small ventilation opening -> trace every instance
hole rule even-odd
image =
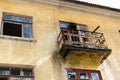
[[[4,22],[3,27],[3,35],[7,35],[11,36],[22,37],[22,25],[21,24],[17,24],[13,23]]]

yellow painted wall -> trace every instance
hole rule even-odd
[[[35,65],[35,80],[66,80],[66,73],[65,68],[63,65],[65,64],[61,64],[57,63],[57,59],[54,60],[53,57],[56,52],[57,48],[57,39],[56,39],[58,35],[60,30],[59,27],[59,20],[65,21],[78,23],[80,24],[84,24],[88,25],[89,30],[92,30],[97,27],[96,26],[100,25],[101,26],[99,30],[97,31],[102,32],[103,32],[107,42],[108,46],[108,47],[112,49],[112,53],[108,58],[98,69],[100,69],[102,73],[104,80],[120,80],[119,73],[120,75],[120,67],[119,69],[120,63],[120,44],[119,39],[120,41],[120,35],[118,32],[119,29],[120,31],[120,20],[117,20],[104,17],[102,15],[100,16],[96,16],[85,14],[80,14],[57,9],[52,9],[39,6],[32,5],[19,3],[6,1],[7,0],[0,0],[0,23],[2,19],[2,13],[5,12],[23,15],[30,16],[34,17],[33,18],[33,35],[35,40],[37,40],[36,42],[22,41],[18,40],[6,39],[0,38],[0,63],[11,64],[16,64],[31,65]]]

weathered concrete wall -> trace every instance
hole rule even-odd
[[[81,14],[70,12],[65,11],[63,10],[46,8],[38,6],[26,4],[19,3],[6,1],[7,0],[1,0],[0,3],[0,22],[2,19],[2,13],[5,12],[23,15],[30,16],[34,17],[33,18],[33,35],[35,40],[37,40],[36,42],[22,41],[18,40],[6,39],[0,38],[0,63],[11,64],[16,64],[31,65],[35,65],[35,79],[38,80],[65,80],[66,77],[67,76],[62,74],[66,74],[64,65],[57,62],[57,59],[54,60],[53,58],[53,54],[56,53],[57,47],[57,40],[56,40],[60,30],[59,27],[59,22],[60,20],[63,21],[73,22],[81,24],[85,24],[88,25],[89,30],[92,30],[97,27],[96,26],[100,25],[101,26],[99,30],[97,31],[105,33],[104,34],[108,45],[108,47],[112,49],[112,53],[109,57],[98,69],[100,69],[102,73],[104,80],[119,80],[120,78],[119,73],[120,75],[120,67],[119,69],[120,63],[120,48],[119,50],[120,44],[119,40],[120,35],[118,32],[118,30],[120,30],[119,24],[120,26],[120,21],[118,20],[108,18],[101,16],[94,15],[82,14],[81,12]]]

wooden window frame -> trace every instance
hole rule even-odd
[[[70,73],[72,71],[76,73],[76,78],[75,79],[71,78],[72,79],[68,78],[68,80],[92,80],[91,72],[92,73],[97,73],[99,77],[99,80],[103,80],[102,77],[102,76],[99,70],[90,70],[80,69],[76,69],[69,68],[65,69],[67,70],[67,76],[69,71]],[[80,73],[87,73],[88,77],[88,79],[80,79]]]
[[[0,69],[3,69],[1,68],[5,69],[4,68],[9,69],[9,75],[1,74],[0,73],[0,78],[7,78],[8,80],[12,80],[9,78],[15,77],[16,78],[20,78],[20,80],[23,80],[25,78],[32,78],[32,80],[34,80],[34,66],[28,65],[30,66],[18,65],[9,65],[11,66],[7,65],[9,66],[3,66],[5,65],[1,66],[0,64]],[[20,75],[12,75],[11,73],[11,69],[16,69],[14,68],[20,69]],[[22,71],[23,69],[26,70],[31,70],[31,75],[30,76],[26,76],[22,75]]]

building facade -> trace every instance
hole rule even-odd
[[[119,73],[120,75],[120,67],[119,69],[120,61],[120,49],[119,51],[120,44],[119,40],[120,32],[120,10],[98,5],[97,5],[69,0],[1,0],[0,3],[0,45],[1,43],[0,50],[0,80],[119,80],[120,78]]]

